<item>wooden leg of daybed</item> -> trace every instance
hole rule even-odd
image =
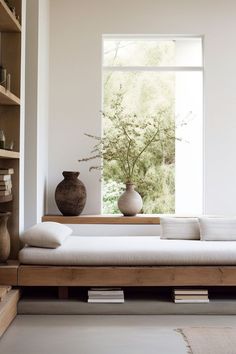
[[[62,300],[64,299],[68,299],[68,293],[69,295],[68,287],[66,286],[62,286],[58,287],[58,298]]]

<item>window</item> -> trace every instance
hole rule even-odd
[[[113,112],[118,103],[125,114],[137,117],[137,125],[140,119],[151,121],[161,116],[166,128],[166,134],[162,140],[162,146],[149,148],[145,153],[143,158],[138,167],[135,180],[136,186],[143,199],[143,213],[202,213],[202,207],[203,172],[202,153],[203,97],[203,70],[202,37],[188,37],[128,36],[103,36],[103,112]],[[103,213],[118,213],[117,200],[123,189],[125,181],[121,180],[116,162],[112,161],[103,161]],[[104,114],[103,123],[103,134],[114,134],[114,128]],[[172,128],[174,139],[170,140],[167,135]]]

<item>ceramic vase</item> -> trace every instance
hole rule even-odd
[[[7,213],[0,213],[0,262],[6,262],[10,254],[10,236],[8,231],[7,226],[8,219],[11,214],[10,212],[5,212]]]
[[[118,207],[121,212],[124,216],[134,216],[141,211],[143,204],[142,199],[140,195],[136,190],[135,192],[135,187],[133,183],[126,183],[126,189],[124,193],[122,194],[118,200]]]
[[[84,208],[86,201],[86,197],[87,197],[85,185],[78,178],[80,172],[65,171],[61,174],[64,176],[64,180],[60,182],[56,188],[55,195],[55,199],[57,206],[61,213],[65,216],[76,216],[80,215]]]

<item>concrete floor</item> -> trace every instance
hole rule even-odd
[[[187,352],[185,344],[180,334],[173,330],[179,328],[195,326],[236,327],[236,316],[145,316],[97,316],[59,315],[19,315],[14,321],[0,341],[0,353],[3,354],[117,354],[186,354]]]

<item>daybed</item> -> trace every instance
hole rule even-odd
[[[84,237],[69,236],[60,247],[53,249],[34,247],[24,247],[19,254],[18,285],[23,286],[150,286],[212,286],[223,286],[236,285],[236,241],[216,241],[206,242],[198,240],[165,240],[155,236],[135,237]]]

